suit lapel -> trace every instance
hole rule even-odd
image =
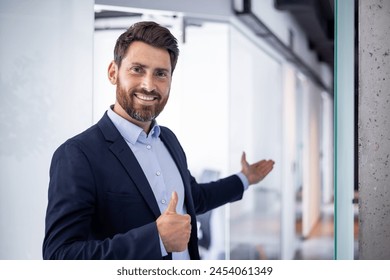
[[[171,137],[171,135],[164,130],[161,131],[160,137],[164,144],[167,148],[177,166],[182,179],[185,190],[185,202],[187,209],[188,214],[195,215],[195,209],[193,204],[191,188],[188,179],[188,172],[186,163],[181,152],[180,154],[181,148],[176,138]]]
[[[200,259],[198,248],[198,244],[197,229],[196,231],[197,226],[195,209],[193,201],[192,193],[189,178],[185,156],[179,143],[173,133],[169,131],[165,128],[161,127],[162,128],[160,136],[161,139],[167,148],[176,164],[182,178],[185,191],[185,204],[187,209],[187,213],[191,215],[191,219],[192,229],[191,238],[188,247],[189,252],[192,259]]]
[[[157,219],[161,214],[154,195],[152,190],[144,173],[133,153],[127,144],[113,124],[106,113],[98,124],[107,142],[111,142],[109,148],[112,152],[118,159],[121,163],[126,171],[133,181],[135,185],[150,208],[156,217]]]

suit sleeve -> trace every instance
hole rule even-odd
[[[102,239],[93,238],[91,231],[93,224],[93,216],[95,215],[97,199],[95,179],[89,161],[77,143],[68,141],[57,150],[53,156],[50,171],[50,180],[48,194],[48,204],[46,216],[46,229],[43,247],[43,259],[162,259],[156,223],[150,223],[130,231]]]
[[[236,175],[232,175],[214,182],[198,184],[193,176],[189,175],[191,183],[192,189],[192,193],[196,214],[201,214],[230,202],[238,201],[238,200],[242,199],[244,190],[242,182],[240,178]]]

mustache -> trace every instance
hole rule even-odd
[[[136,95],[134,94],[140,93],[144,95],[154,97],[158,99],[161,99],[161,94],[156,90],[149,91],[143,88],[135,88],[137,89],[133,89],[130,93],[132,94],[130,95]]]

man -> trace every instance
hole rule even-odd
[[[155,119],[163,109],[168,100],[172,77],[179,53],[176,40],[169,30],[153,22],[140,22],[132,26],[118,38],[114,51],[114,59],[108,67],[108,77],[111,83],[116,86],[116,101],[97,124],[62,144],[53,155],[50,171],[49,198],[46,219],[46,231],[43,246],[43,259],[199,259],[197,237],[196,216],[226,203],[241,199],[247,186],[261,181],[273,168],[273,161],[263,160],[251,165],[247,163],[244,153],[241,161],[242,172],[209,184],[198,184],[188,170],[185,154],[174,134],[167,128],[157,125]]]

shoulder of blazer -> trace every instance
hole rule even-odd
[[[162,126],[160,126],[161,131],[160,136],[161,140],[168,146],[168,149],[173,149],[177,152],[179,152],[185,154],[183,149],[179,141],[176,136],[169,128]]]
[[[60,148],[73,143],[74,144],[83,150],[89,150],[93,147],[98,147],[99,145],[98,143],[102,144],[107,141],[112,143],[121,138],[119,132],[111,121],[106,112],[101,119],[95,124],[90,127],[84,131],[74,136],[69,139],[58,148]]]
[[[160,136],[165,139],[165,140],[179,143],[179,142],[175,134],[168,128],[164,126],[160,126],[160,130],[161,130]]]
[[[106,111],[102,118],[98,121],[97,125],[100,129],[104,137],[107,141],[113,142],[117,140],[121,136],[119,132],[111,120],[108,116],[107,111]]]
[[[185,153],[179,141],[176,136],[169,128],[163,126],[159,126],[161,130],[160,137],[162,141],[165,145],[175,161],[179,166],[184,167],[184,165],[187,169],[187,161]]]

